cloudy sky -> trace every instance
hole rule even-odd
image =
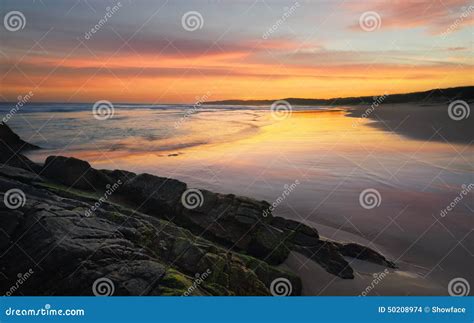
[[[230,99],[273,99],[291,97],[323,98],[397,93],[474,84],[473,36],[474,2],[461,0],[354,1],[200,0],[132,0],[110,1],[78,0],[2,0],[0,11],[3,23],[0,27],[0,101],[16,101],[18,96],[33,91],[33,101],[89,102],[105,99],[114,102],[191,103],[205,95],[211,100]],[[15,25],[14,18],[18,18],[20,23]]]

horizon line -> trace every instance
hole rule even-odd
[[[388,96],[395,95],[406,95],[418,93],[430,92],[438,90],[446,90],[460,88],[466,88],[473,87],[474,89],[474,84],[472,85],[463,85],[445,88],[432,88],[425,90],[410,92],[382,94],[372,95],[354,96],[342,97],[320,98],[287,97],[283,98],[273,99],[225,99],[210,101],[202,101],[197,100],[193,102],[185,103],[161,103],[139,102],[112,102],[112,104],[125,105],[129,104],[132,105],[184,105],[195,104],[199,103],[204,105],[208,102],[212,105],[212,102],[239,101],[245,102],[256,101],[268,101],[272,102],[282,100],[322,100],[326,101],[337,100],[352,99],[374,97],[378,97],[384,95]],[[76,102],[54,101],[39,101],[29,100],[23,104],[31,103],[46,104],[93,104],[98,101]],[[20,99],[16,101],[1,101],[0,99],[0,104],[16,104],[20,101]]]

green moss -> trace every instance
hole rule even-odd
[[[206,282],[203,287],[212,295],[215,296],[233,296],[234,294],[225,288],[221,285],[213,283],[207,284]]]
[[[165,277],[163,279],[163,283],[168,283],[167,286],[170,287],[179,288],[183,288],[188,286],[192,284],[192,281],[189,279],[184,275],[177,271],[173,269],[169,269],[166,273]]]
[[[193,283],[193,281],[183,274],[173,269],[169,269],[164,276],[160,281],[160,294],[166,296],[179,296],[184,294]]]
[[[77,196],[85,198],[91,198],[96,199],[101,198],[99,194],[95,192],[81,190],[69,187],[61,184],[49,182],[41,182],[37,184],[43,187],[60,195],[73,196]]]

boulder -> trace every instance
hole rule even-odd
[[[40,173],[47,178],[73,188],[96,191],[101,191],[105,190],[106,185],[113,183],[113,180],[106,175],[92,168],[88,162],[71,157],[53,156],[48,156]]]
[[[341,278],[346,279],[353,279],[354,275],[353,270],[340,252],[338,248],[332,242],[324,241],[320,241],[317,245],[309,247],[297,246],[296,244],[293,249],[319,264],[328,272]]]
[[[381,254],[365,246],[360,245],[355,243],[348,243],[344,244],[340,243],[335,243],[341,253],[346,256],[363,260],[391,268],[396,268],[396,265],[392,262],[388,260]]]
[[[304,246],[314,246],[318,244],[319,240],[319,235],[317,230],[302,223],[292,220],[279,217],[274,217],[271,222],[271,225],[279,229],[291,234],[290,242],[297,245]]]
[[[24,151],[28,150],[41,149],[38,146],[28,143],[23,140],[15,133],[11,129],[6,123],[2,122],[0,124],[0,145],[7,148],[15,154]]]
[[[180,201],[182,193],[186,190],[186,184],[183,183],[177,180],[155,176],[148,174],[142,174],[134,176],[128,173],[128,180],[120,187],[119,191],[127,200],[140,207],[140,210],[152,214],[156,214],[171,219],[176,215],[176,208]]]
[[[253,235],[253,239],[251,240],[247,250],[249,254],[266,261],[271,264],[279,264],[285,261],[289,254],[290,250],[287,245],[286,241],[288,237],[287,233],[278,230],[269,226],[260,226],[258,230]]]

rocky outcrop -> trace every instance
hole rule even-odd
[[[59,156],[49,156],[46,160],[41,170],[41,174],[46,177],[59,183],[75,188],[87,190],[98,191],[103,190],[106,185],[113,181],[107,175],[92,168],[88,162],[74,158],[71,158]]]
[[[353,243],[346,244],[322,239],[315,228],[296,221],[273,216],[267,212],[270,205],[266,202],[238,196],[188,188],[185,183],[173,179],[118,170],[95,170],[89,163],[77,159],[58,156],[49,156],[43,166],[36,165],[17,152],[26,164],[5,163],[0,166],[0,199],[7,201],[11,190],[21,191],[21,205],[13,208],[5,203],[0,206],[0,291],[8,290],[19,273],[34,269],[34,279],[29,279],[22,284],[21,293],[27,295],[91,295],[95,281],[106,279],[112,283],[114,295],[269,295],[272,281],[284,277],[291,282],[293,295],[299,295],[302,289],[301,281],[297,276],[274,266],[284,262],[292,250],[298,252],[319,264],[328,272],[345,279],[354,278],[353,271],[345,257],[357,258],[393,268],[394,264],[372,249]],[[30,169],[28,163],[34,165],[37,170]]]
[[[384,256],[377,252],[365,246],[360,245],[355,243],[347,243],[345,244],[341,243],[333,242],[338,249],[341,254],[348,257],[351,257],[367,261],[384,266],[391,268],[396,268],[396,264],[391,261],[387,260]]]
[[[36,172],[40,170],[40,166],[32,162],[21,154],[22,151],[30,150],[35,149],[39,149],[39,147],[25,142],[6,125],[3,121],[0,125],[0,165],[4,164],[9,165],[20,168],[24,168]]]
[[[350,257],[370,262],[391,268],[396,268],[395,264],[387,259],[379,253],[365,246],[360,245],[356,243],[342,243],[320,239],[317,230],[304,224],[299,222],[278,217],[274,217],[271,224],[289,234],[289,239],[285,240],[289,249],[299,252],[319,264],[328,272],[345,279],[351,279],[355,277],[353,271],[345,257]]]
[[[193,286],[191,295],[270,295],[269,287],[274,278],[285,277],[292,282],[294,294],[301,294],[301,282],[294,274],[278,269],[254,257],[241,255],[195,235],[188,230],[160,218],[143,214],[114,203],[105,202],[95,212],[93,216],[86,217],[87,211],[96,199],[94,195],[78,195],[72,198],[66,187],[55,185],[26,171],[3,166],[0,173],[0,190],[4,192],[14,189],[21,189],[25,194],[25,205],[15,210],[10,209],[2,203],[0,207],[0,238],[1,270],[0,284],[2,292],[8,291],[17,278],[17,274],[33,269],[35,275],[23,283],[20,292],[24,295],[93,295],[93,282],[104,277],[113,281],[114,295],[183,295]],[[4,200],[4,193],[0,193],[0,199]],[[201,278],[205,272],[207,278]],[[68,197],[61,196],[65,192]]]
[[[0,145],[8,147],[11,151],[15,152],[20,152],[28,150],[41,149],[38,146],[28,143],[23,140],[15,133],[11,129],[6,123],[0,122]]]

